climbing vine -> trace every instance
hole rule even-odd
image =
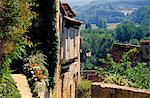
[[[33,27],[33,29],[31,31],[33,36],[32,37],[33,42],[39,44],[36,44],[36,49],[42,50],[43,52],[47,57],[47,63],[46,68],[48,69],[49,75],[49,81],[48,88],[53,88],[54,86],[54,77],[55,69],[57,64],[58,58],[57,56],[58,52],[58,45],[59,43],[57,34],[56,29],[56,7],[55,0],[46,0],[40,1],[42,0],[37,0],[38,5],[39,5],[38,7],[34,9],[38,14],[38,18],[36,23],[38,23],[38,27]]]

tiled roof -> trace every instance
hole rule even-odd
[[[82,23],[82,22],[73,18],[67,17],[69,16],[64,16],[65,19],[69,21],[68,22],[72,24],[81,25]]]
[[[70,4],[64,3],[62,3],[61,6],[66,17],[67,16],[72,18],[75,17],[75,14],[69,5]]]

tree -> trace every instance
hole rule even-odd
[[[88,29],[92,27],[90,23],[86,23],[85,25],[85,29]]]
[[[83,67],[86,69],[94,68],[94,64],[95,66],[98,62],[98,58],[102,58],[106,56],[106,55],[109,51],[111,48],[111,47],[115,41],[114,36],[115,38],[114,34],[115,35],[113,31],[106,30],[96,29],[97,30],[91,29],[86,29],[88,30],[83,30],[82,29],[81,34],[83,38],[83,42],[82,40],[81,47],[82,51],[81,58],[82,65],[84,65]],[[86,57],[85,54],[88,50],[89,52],[89,49],[91,53],[92,51],[92,56],[89,58]]]
[[[116,32],[117,36],[116,34],[116,39],[120,41],[118,42],[128,42],[132,39],[138,39],[139,40],[145,36],[145,31],[143,27],[139,25],[132,23],[126,23],[118,25],[117,29],[116,27]]]
[[[99,19],[97,23],[96,22],[96,26],[98,26],[100,28],[106,28],[107,26],[107,21],[104,19]]]
[[[138,40],[136,39],[131,39],[129,42],[130,44],[135,45],[139,45],[140,44]]]
[[[2,59],[2,60],[0,64],[0,97],[15,97],[20,98],[19,91],[18,91],[14,81],[13,80],[10,75],[11,73],[10,69],[10,65],[12,65],[14,61],[21,60],[22,60],[25,55],[27,55],[27,50],[26,52],[27,47],[29,47],[33,44],[28,40],[27,33],[28,31],[29,33],[29,28],[31,25],[32,24],[31,21],[32,20],[34,16],[30,9],[30,5],[32,5],[32,2],[29,0],[3,0],[1,1],[0,2],[0,19],[1,17],[0,24],[0,41],[2,41],[2,46],[4,47],[0,47],[2,51],[0,54],[0,57],[2,53]],[[21,68],[21,65],[20,66]]]

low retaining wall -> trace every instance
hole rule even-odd
[[[121,86],[119,86],[111,84],[107,84],[98,82],[94,82],[93,84],[92,82],[91,97],[92,98],[150,98],[150,90],[146,90],[133,88]]]

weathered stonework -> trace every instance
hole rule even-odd
[[[112,84],[108,84],[97,82],[96,82],[92,84],[92,92],[91,90],[92,95],[91,98],[150,98],[150,90],[145,90],[133,88],[121,86],[114,85]]]
[[[60,8],[59,19],[57,23],[58,29],[59,27],[60,39],[60,66],[59,64],[56,68],[55,75],[55,82],[56,84],[54,90],[51,90],[50,97],[51,98],[75,98],[76,94],[75,90],[80,81],[80,32],[79,28],[81,24],[81,22],[73,18],[75,15],[74,13],[68,4],[64,3],[66,4],[61,4]]]
[[[140,62],[143,62],[148,63],[146,64],[150,66],[150,40],[144,40],[140,42],[140,45],[123,44],[121,43],[115,43],[110,51],[111,54],[115,62],[121,62],[122,58],[124,53],[130,51],[128,50],[132,49],[136,48],[138,51],[131,56],[130,59],[133,64],[136,64]]]

